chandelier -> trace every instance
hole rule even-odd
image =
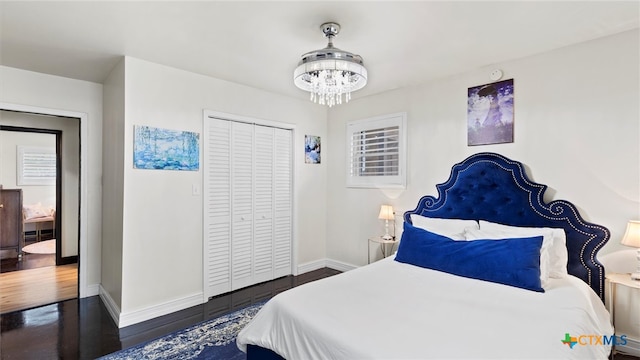
[[[332,22],[321,24],[321,29],[328,41],[327,47],[304,54],[302,58],[294,72],[294,82],[297,87],[310,93],[310,101],[331,107],[336,104],[342,104],[343,96],[347,103],[351,97],[351,92],[363,88],[367,82],[367,71],[363,64],[363,57],[333,47],[333,38],[340,32],[340,25]]]

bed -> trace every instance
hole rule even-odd
[[[238,335],[237,344],[252,359],[361,359],[522,358],[603,359],[607,357],[615,340],[609,314],[604,307],[604,267],[596,260],[596,254],[609,239],[609,231],[604,227],[584,221],[574,204],[564,200],[544,201],[546,186],[530,181],[522,164],[495,153],[478,153],[453,166],[450,177],[445,183],[437,185],[438,196],[423,196],[415,209],[404,213],[404,232],[396,255],[366,266],[289,290],[272,298]]]
[[[39,204],[34,205],[25,205],[23,208],[23,230],[25,234],[25,242],[28,240],[39,242],[45,240],[49,240],[55,237],[55,220],[56,212],[54,208],[47,207],[43,207]]]

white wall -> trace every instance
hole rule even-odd
[[[62,192],[61,207],[58,214],[61,220],[61,257],[77,256],[79,235],[78,229],[80,184],[80,156],[79,119],[54,116],[35,115],[10,111],[0,111],[0,124],[14,126],[55,130],[62,130],[61,151],[62,162],[61,175]],[[56,207],[56,186],[33,186],[29,185],[21,186],[16,186],[16,145],[30,145],[56,147],[56,136],[52,134],[17,132],[11,132],[5,131],[3,136],[2,147],[12,146],[11,149],[6,149],[1,152],[3,170],[0,174],[0,181],[5,188],[14,187],[23,188],[23,205],[29,205],[41,202],[45,206]]]
[[[318,135],[326,139],[326,108],[309,102],[302,92],[299,100],[156,64],[126,56],[124,75],[125,80],[123,224],[122,245],[122,296],[120,326],[139,321],[152,315],[144,312],[152,308],[161,308],[155,315],[192,302],[202,295],[203,282],[202,247],[202,195],[191,195],[194,183],[202,189],[202,171],[139,170],[133,168],[132,158],[134,125],[147,125],[156,127],[203,133],[203,109],[274,121],[294,124],[295,175],[294,194],[299,205],[294,217],[295,239],[298,243],[296,256],[299,264],[325,258],[326,218],[326,165],[304,165],[304,134]]]
[[[419,198],[424,195],[437,195],[435,185],[447,181],[452,165],[475,153],[485,151],[496,152],[528,165],[531,180],[549,185],[546,200],[565,199],[575,203],[585,220],[606,226],[613,235],[601,254],[624,248],[619,243],[628,220],[640,218],[640,190],[639,31],[635,30],[522,59],[497,64],[419,86],[355,100],[346,105],[332,108],[329,113],[327,153],[328,179],[327,253],[329,258],[356,265],[366,264],[367,258],[367,237],[384,233],[383,224],[376,216],[382,203],[392,204],[399,213],[415,208]],[[345,187],[345,125],[347,121],[404,111],[408,112],[408,187],[402,191],[387,191],[375,189],[349,189]],[[470,147],[466,145],[466,96],[468,88],[491,82],[487,76],[496,67],[505,71],[504,79],[514,78],[515,91],[515,143]]]
[[[125,63],[123,58],[114,68],[105,80],[103,91],[104,117],[102,133],[102,156],[103,172],[102,203],[103,207],[102,218],[102,229],[101,294],[114,318],[118,318],[121,306],[123,270],[123,198],[124,176],[124,127],[125,119],[124,115],[125,99]]]
[[[80,296],[83,297],[97,294],[100,281],[101,233],[101,217],[102,207],[101,200],[102,152],[102,84],[93,83],[27,71],[4,66],[0,66],[0,102],[8,104],[16,104],[21,106],[59,110],[62,113],[69,112],[86,114],[86,121],[81,123],[81,137],[82,151],[86,156],[82,172],[86,177],[81,179],[82,197],[81,201],[86,205],[86,216],[81,219],[86,233],[80,235],[85,237],[86,249],[79,249],[80,254],[85,257],[81,258],[79,278]]]

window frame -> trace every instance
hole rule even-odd
[[[350,188],[379,188],[402,189],[406,188],[407,137],[406,125],[407,121],[407,112],[390,114],[378,116],[359,120],[349,121],[346,125],[346,186]],[[354,133],[372,130],[398,126],[398,175],[362,176],[354,175],[352,171],[352,166],[351,162],[353,145],[352,141]]]

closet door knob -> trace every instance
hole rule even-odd
[[[5,206],[2,204],[0,204],[0,208],[3,208]]]

